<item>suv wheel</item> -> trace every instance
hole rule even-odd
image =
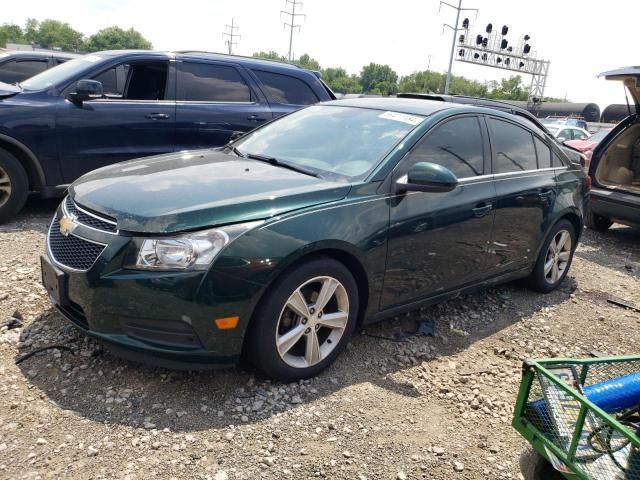
[[[584,218],[586,226],[591,229],[601,232],[605,231],[611,226],[613,222],[609,219],[605,217],[598,215],[591,211],[591,209],[587,207]]]
[[[286,381],[291,381],[314,376],[329,366],[346,346],[355,327],[358,310],[358,292],[356,283],[350,272],[343,264],[328,258],[318,258],[302,265],[289,272],[276,283],[260,306],[248,339],[250,348],[246,353],[251,356],[249,360],[268,377]]]
[[[21,210],[25,203],[28,195],[28,179],[25,170],[15,156],[4,150],[0,149],[0,223],[4,222],[11,218]]]
[[[551,230],[545,240],[541,249],[535,266],[530,278],[531,287],[543,293],[547,293],[557,288],[564,279],[567,274],[571,264],[576,244],[574,226],[567,220],[560,220]]]

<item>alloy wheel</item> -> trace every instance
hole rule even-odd
[[[0,207],[6,204],[10,197],[12,191],[11,180],[7,172],[0,166]]]
[[[284,362],[290,366],[297,368],[305,368],[313,366],[325,359],[338,345],[343,335],[349,319],[349,301],[345,287],[335,278],[328,276],[321,276],[310,279],[298,287],[289,297],[281,312],[276,329],[276,345],[278,353]]]
[[[570,261],[572,249],[572,238],[570,233],[563,229],[558,231],[551,241],[545,258],[544,267],[544,272],[545,280],[550,284],[555,284],[561,279],[565,272]]]

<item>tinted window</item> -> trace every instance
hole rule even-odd
[[[296,78],[290,76],[255,70],[254,72],[258,77],[262,83],[270,100],[279,103],[302,105],[307,105],[316,103],[320,100],[306,83]]]
[[[93,77],[102,83],[105,95],[112,99],[149,100],[165,100],[168,64],[164,61],[152,61],[146,62],[142,61],[129,64],[121,64],[113,67]]]
[[[459,178],[471,177],[483,174],[483,149],[482,138],[479,123],[477,117],[465,117],[450,121],[438,126],[416,145],[407,157],[409,162],[407,167],[418,162],[432,162],[448,168]]]
[[[499,120],[493,119],[489,119],[492,133],[492,145],[494,152],[494,173],[503,173],[533,170],[537,168],[536,153],[533,141],[532,134],[526,130],[513,124]]]
[[[179,99],[189,101],[232,102],[251,102],[250,89],[235,68],[228,66],[199,63],[185,63],[181,65],[179,81]]]
[[[21,61],[11,60],[0,66],[0,81],[11,84],[16,82],[20,82],[46,70],[47,68],[47,60],[31,60]]]
[[[551,149],[543,142],[534,136],[534,138],[536,149],[538,161],[538,168],[551,168]]]

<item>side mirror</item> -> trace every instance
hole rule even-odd
[[[398,191],[446,192],[450,191],[456,188],[458,180],[454,173],[445,167],[429,162],[418,162],[411,167],[407,174],[396,181],[396,186]]]
[[[67,95],[67,98],[74,103],[80,104],[85,101],[93,99],[104,98],[103,89],[103,84],[99,81],[86,79],[82,79],[77,82],[74,90]]]
[[[559,137],[557,138],[558,142],[563,143],[567,140],[565,137]]]

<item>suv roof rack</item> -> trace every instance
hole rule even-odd
[[[424,99],[429,100],[481,106],[487,108],[491,108],[516,115],[525,118],[544,131],[546,131],[546,129],[537,117],[525,109],[511,103],[503,101],[478,97],[459,95],[429,94],[420,93],[399,93],[396,97],[401,98]]]
[[[299,65],[275,59],[269,59],[258,57],[225,53],[190,49],[192,50],[175,50],[171,53],[182,54],[188,54],[192,53],[201,54],[206,54],[222,56],[248,59],[269,62],[278,63],[283,65],[287,65],[298,68],[303,69]]]

